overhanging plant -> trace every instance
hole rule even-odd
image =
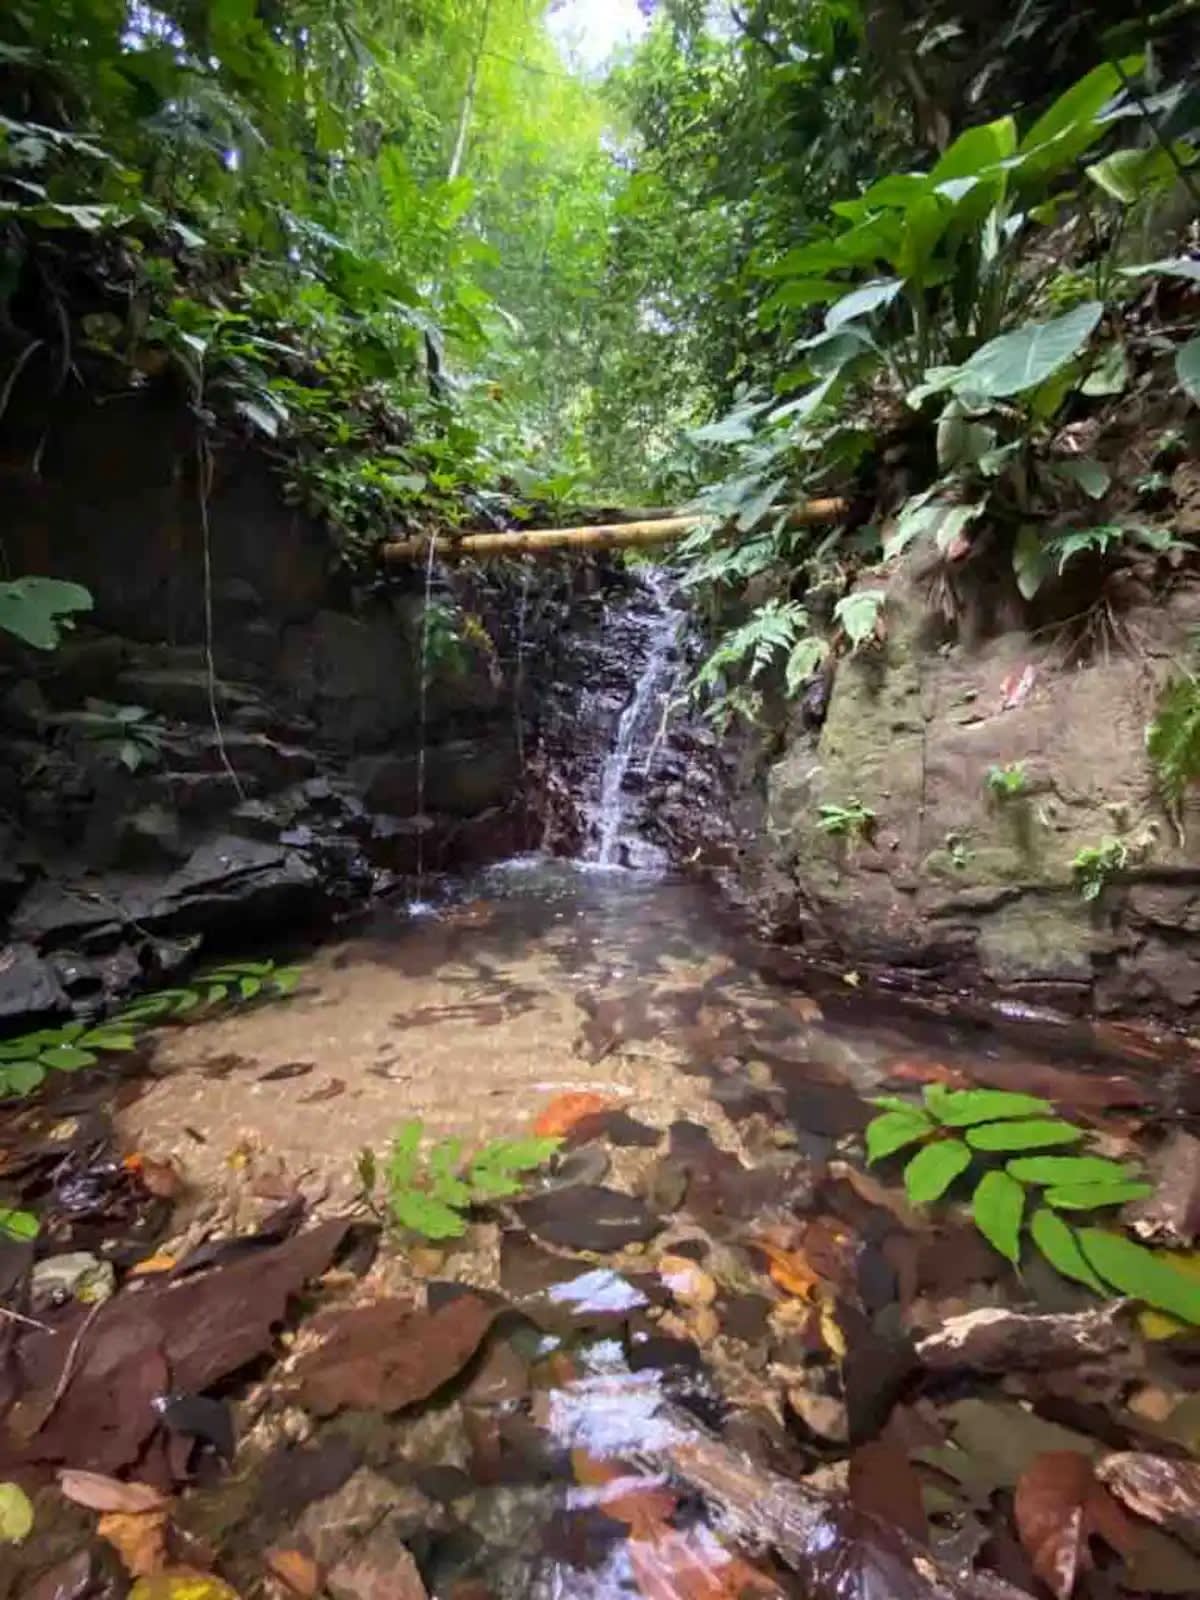
[[[1094,1214],[1149,1196],[1153,1191],[1139,1162],[1119,1162],[1086,1153],[1087,1131],[1057,1116],[1051,1103],[1037,1096],[985,1089],[954,1090],[935,1083],[926,1087],[922,1106],[891,1096],[872,1101],[882,1111],[866,1128],[867,1157],[871,1164],[910,1150],[904,1170],[905,1190],[913,1203],[926,1206],[943,1198],[958,1179],[968,1177],[972,1185],[971,1214],[976,1227],[996,1250],[1019,1269],[1024,1235],[1059,1273],[1099,1293],[1129,1295],[1193,1325],[1200,1325],[1200,1284],[1177,1269],[1167,1254],[1149,1251],[1112,1228],[1097,1225]],[[1079,1216],[1092,1219],[1076,1227]]]

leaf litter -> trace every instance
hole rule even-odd
[[[47,1330],[1,1328],[16,1359],[17,1391],[0,1443],[6,1475],[58,1465],[63,1495],[98,1515],[144,1600],[221,1600],[270,1580],[301,1600],[312,1600],[329,1577],[351,1599],[441,1592],[432,1579],[466,1539],[478,1548],[463,1582],[483,1580],[494,1600],[532,1593],[555,1563],[548,1530],[557,1516],[575,1528],[568,1546],[643,1600],[713,1600],[806,1593],[814,1600],[1013,1600],[1031,1587],[1013,1558],[1015,1527],[1034,1570],[1056,1595],[1107,1600],[1115,1577],[1126,1591],[1186,1593],[1197,1515],[1196,1467],[1164,1433],[1162,1450],[1111,1447],[1149,1443],[1122,1403],[1148,1376],[1136,1318],[1123,1308],[1098,1306],[1067,1279],[1044,1305],[1045,1283],[1013,1274],[1004,1196],[986,1213],[993,1249],[954,1211],[920,1209],[864,1166],[860,1134],[870,1107],[824,1066],[804,1088],[764,1039],[756,1052],[787,1093],[764,1095],[733,1137],[714,1096],[712,1127],[680,1118],[667,1138],[603,1095],[536,1110],[612,1152],[613,1187],[583,1180],[503,1207],[438,1265],[466,1291],[448,1295],[387,1255],[365,1280],[328,1272],[352,1233],[348,1218],[312,1225],[294,1196],[258,1227],[181,1249],[166,1272],[124,1277],[108,1305],[57,1307]],[[950,1096],[987,1081],[1002,1112],[1044,1098],[1060,1114],[1132,1105],[1128,1079],[1049,1065],[902,1061],[889,1074],[899,1088],[933,1083]],[[355,1469],[349,1426],[397,1476],[392,1508],[366,1527],[354,1561],[327,1574],[299,1532],[304,1506],[329,1503]],[[204,1507],[249,1469],[264,1439],[279,1482],[290,1472],[300,1500],[260,1492],[249,1514],[197,1542]],[[1184,1242],[1192,1207],[1174,1137],[1163,1142],[1154,1194],[1140,1201],[1156,1241]],[[496,1286],[495,1248],[517,1218],[541,1238],[545,1282]],[[458,1474],[443,1503],[409,1487],[428,1469]],[[962,1157],[954,1152],[921,1193],[954,1185]],[[1007,1147],[959,1122],[962,1148]],[[726,1049],[712,1052],[712,1082],[730,1071]],[[499,1388],[475,1380],[485,1369],[510,1375]],[[920,1444],[895,1442],[918,1415]],[[1044,1112],[1050,1149],[1062,1131]]]

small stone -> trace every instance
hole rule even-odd
[[[847,1411],[844,1402],[833,1397],[820,1394],[796,1385],[787,1391],[788,1404],[793,1413],[811,1433],[824,1440],[835,1443],[845,1443],[848,1439],[849,1433]]]
[[[717,1287],[713,1278],[694,1261],[680,1255],[664,1255],[658,1263],[659,1276],[677,1302],[686,1307],[698,1308],[711,1306],[716,1297]]]
[[[1158,1424],[1165,1423],[1171,1415],[1180,1398],[1178,1394],[1172,1395],[1164,1389],[1152,1384],[1147,1384],[1138,1388],[1131,1394],[1126,1403],[1128,1410],[1141,1419]]]
[[[86,1252],[74,1252],[47,1258],[35,1264],[31,1279],[31,1300],[35,1312],[63,1304],[71,1298],[87,1304],[98,1304],[110,1298],[115,1291],[115,1272],[112,1264]]]
[[[326,1588],[333,1600],[428,1600],[427,1593],[412,1555],[386,1528],[380,1528],[328,1573]]]

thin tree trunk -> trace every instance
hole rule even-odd
[[[485,44],[492,0],[484,0],[478,37],[471,61],[459,119],[455,143],[447,176],[451,182],[459,177],[462,169],[474,106],[481,60]]]

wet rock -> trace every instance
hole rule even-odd
[[[508,729],[486,740],[460,740],[431,746],[425,753],[424,809],[457,817],[472,817],[491,807],[510,801],[520,780],[516,749]],[[418,811],[418,759],[416,753],[406,756],[386,756],[363,758],[353,764],[349,772],[369,809],[403,817]]]
[[[1130,1334],[1120,1311],[1109,1307],[1077,1314],[1035,1316],[990,1306],[955,1317],[917,1344],[916,1353],[924,1367],[941,1370],[961,1368],[985,1371],[1041,1370],[1054,1365],[1075,1366],[1086,1360],[1109,1359],[1130,1348]]]
[[[122,671],[117,680],[116,688],[122,702],[145,707],[165,717],[200,724],[208,723],[211,716],[208,673],[204,668],[172,667],[163,668],[131,667]],[[218,679],[214,686],[218,712],[228,712],[242,705],[256,702],[257,696],[251,691]]]
[[[0,953],[0,1019],[7,1022],[27,1017],[32,1021],[69,1011],[69,1002],[52,964],[40,958],[31,944],[21,942],[4,946]]]
[[[1200,1229],[1200,1139],[1182,1130],[1173,1131],[1151,1166],[1156,1189],[1152,1195],[1123,1209],[1122,1220],[1141,1240],[1177,1248],[1191,1248]]]
[[[614,1251],[636,1242],[645,1242],[661,1229],[663,1222],[644,1202],[628,1194],[599,1185],[581,1185],[561,1191],[532,1197],[513,1208],[529,1231],[552,1243],[569,1248],[602,1252]]]
[[[583,1117],[572,1126],[566,1141],[568,1147],[585,1144],[592,1140],[601,1139],[619,1148],[653,1148],[662,1140],[661,1131],[632,1117],[627,1111],[622,1109],[599,1111]]]

